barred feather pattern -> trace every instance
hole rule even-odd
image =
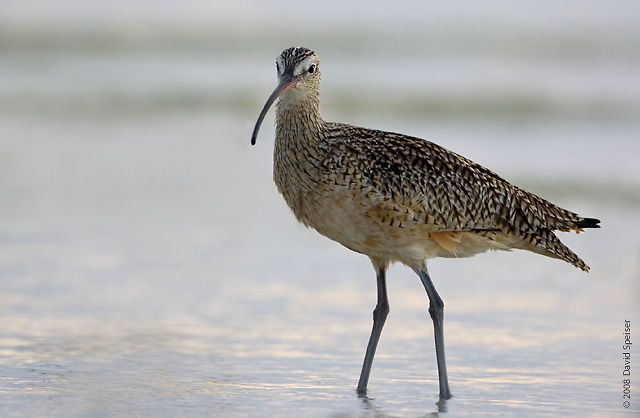
[[[586,272],[590,267],[559,240],[553,231],[581,231],[585,228],[598,227],[599,220],[579,216],[510,183],[495,173],[472,161],[429,141],[396,133],[362,128],[345,124],[326,122],[319,116],[319,90],[320,72],[301,74],[296,88],[283,93],[277,105],[274,157],[274,182],[299,221],[351,249],[368,255],[382,265],[398,261],[418,269],[431,257],[465,257],[489,250],[523,249],[567,261]],[[303,58],[296,58],[292,68],[313,56],[305,52]],[[285,56],[284,65],[295,58]]]

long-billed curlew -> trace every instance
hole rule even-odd
[[[365,395],[375,352],[389,309],[386,287],[386,271],[391,263],[400,262],[412,268],[419,276],[429,297],[429,314],[433,319],[440,399],[450,398],[444,351],[443,320],[444,304],[436,290],[427,271],[426,260],[437,257],[468,257],[490,250],[522,249],[566,261],[587,272],[590,268],[555,236],[554,231],[581,231],[585,228],[598,228],[600,220],[581,217],[511,184],[493,172],[459,155],[428,141],[409,136],[324,121],[319,114],[319,57],[308,48],[294,47],[285,50],[277,57],[276,66],[279,83],[267,101],[256,123],[251,140],[253,145],[266,113],[277,98],[274,162],[274,180],[279,191],[300,222],[348,248],[369,257],[377,273],[377,303],[373,313],[373,325],[357,389],[358,394]]]

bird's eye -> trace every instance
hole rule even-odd
[[[315,72],[316,68],[316,64],[311,64],[308,69],[308,73],[310,73],[311,74]]]

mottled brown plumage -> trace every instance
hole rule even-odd
[[[265,113],[278,96],[274,156],[274,179],[278,189],[299,221],[351,249],[370,257],[379,276],[379,307],[386,305],[386,289],[381,293],[380,286],[384,287],[384,273],[391,263],[400,262],[414,269],[422,278],[433,306],[439,298],[426,276],[426,260],[435,257],[467,257],[489,250],[523,249],[564,260],[585,271],[589,270],[588,266],[556,237],[553,231],[581,231],[585,228],[598,227],[599,220],[580,217],[510,183],[491,171],[432,142],[409,136],[324,121],[319,114],[319,57],[307,48],[288,48],[277,58],[277,69],[280,83],[263,109],[252,137],[253,144]],[[375,342],[371,342],[358,389],[361,394],[365,392],[370,366],[384,318],[380,318],[377,331],[374,323]],[[444,364],[444,342],[439,349],[436,335],[440,379],[440,393],[443,398],[450,397]],[[435,325],[439,321],[436,306],[431,310]]]

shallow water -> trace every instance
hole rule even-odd
[[[427,300],[416,277],[406,268],[394,267],[388,276],[392,311],[381,343],[370,383],[370,400],[362,401],[353,394],[368,334],[375,297],[374,273],[366,259],[297,226],[270,181],[270,144],[249,148],[240,121],[229,117],[165,116],[140,121],[112,120],[107,130],[92,130],[93,123],[2,121],[30,135],[2,146],[5,155],[20,155],[19,165],[5,165],[3,178],[15,178],[14,188],[2,187],[11,204],[5,206],[2,239],[2,406],[4,413],[57,416],[116,415],[321,416],[419,416],[436,411],[437,379]],[[466,260],[435,260],[430,271],[447,305],[446,335],[451,384],[455,397],[444,406],[453,415],[615,415],[620,409],[621,338],[624,319],[637,318],[638,242],[637,203],[599,201],[584,191],[562,197],[553,186],[548,192],[571,207],[602,218],[605,229],[563,237],[594,269],[588,276],[563,263],[524,253],[489,254]],[[211,139],[213,130],[231,141],[222,154]],[[604,193],[610,200],[626,194],[625,188]]]
[[[562,262],[522,252],[489,254],[463,260],[434,260],[428,267],[446,306],[445,330],[452,400],[438,404],[436,366],[427,298],[417,277],[401,265],[389,271],[390,314],[376,357],[367,400],[354,395],[375,304],[375,276],[368,260],[298,225],[271,183],[272,130],[267,120],[255,148],[248,144],[255,117],[274,84],[273,56],[292,42],[285,30],[256,40],[241,31],[260,22],[257,17],[226,33],[232,45],[247,42],[240,53],[217,38],[209,47],[200,33],[187,23],[223,19],[203,5],[171,18],[172,8],[154,10],[158,16],[146,17],[144,6],[102,6],[96,10],[76,8],[66,32],[55,26],[64,11],[43,9],[56,36],[44,37],[37,28],[17,27],[2,42],[4,65],[0,71],[0,347],[0,414],[4,416],[308,416],[333,417],[490,416],[627,416],[639,412],[633,376],[631,408],[622,408],[622,351],[624,320],[639,324],[638,281],[640,274],[640,182],[638,124],[637,37],[628,36],[624,1],[578,15],[567,24],[567,10],[545,6],[559,15],[497,9],[465,17],[456,8],[432,10],[425,29],[420,18],[394,9],[394,27],[361,35],[336,43],[358,11],[346,11],[332,29],[319,30],[314,39],[297,27],[291,36],[316,43],[323,59],[323,115],[334,119],[426,137],[486,165],[516,183],[575,211],[602,219],[603,229],[560,237],[592,266],[589,276]],[[410,52],[419,44],[406,34],[438,35],[417,59]],[[113,25],[121,14],[145,23],[145,33]],[[103,15],[98,30],[86,32],[86,16]],[[4,19],[29,16],[16,2]],[[319,10],[321,22],[332,22],[331,4]],[[370,88],[380,80],[388,81],[379,92]],[[457,31],[466,23],[475,23],[467,33]],[[406,32],[393,31],[407,18]],[[390,55],[402,64],[379,60]],[[600,37],[587,36],[597,26]],[[231,21],[239,11],[226,10]]]

